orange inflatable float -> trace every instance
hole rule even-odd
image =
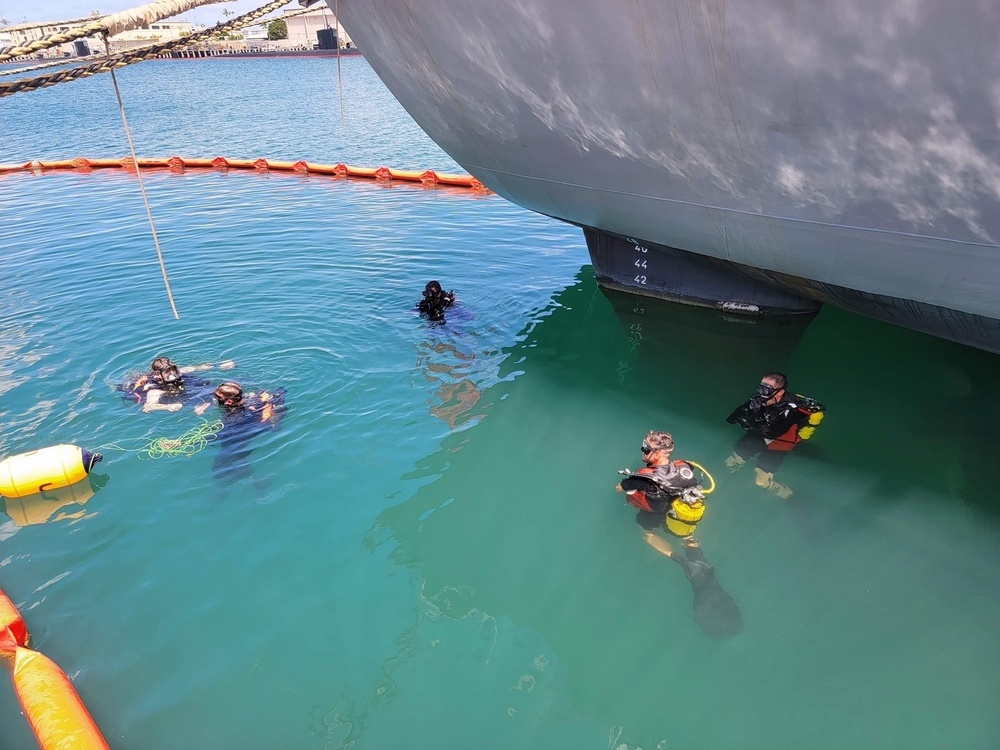
[[[11,666],[15,692],[42,750],[110,750],[108,745],[69,678],[61,668],[46,656],[27,647],[29,635],[24,619],[11,600],[0,589],[0,656]]]
[[[42,750],[110,750],[100,731],[65,672],[49,658],[40,653],[24,647],[16,646],[13,661],[13,677],[15,689],[22,707]]]
[[[0,633],[8,630],[14,645],[19,646],[27,646],[30,638],[25,622],[13,602],[0,589]]]

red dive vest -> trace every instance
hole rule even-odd
[[[795,409],[798,413],[799,418],[797,422],[789,427],[783,434],[770,441],[767,445],[768,450],[788,452],[792,450],[798,443],[811,437],[816,427],[824,419],[825,406],[811,398],[797,394],[794,404]]]
[[[666,513],[672,499],[682,494],[685,489],[698,485],[698,480],[689,464],[682,460],[675,460],[662,467],[645,467],[635,472],[637,476],[649,477],[660,488],[655,493],[642,490],[626,493],[628,503],[640,510],[655,513]]]

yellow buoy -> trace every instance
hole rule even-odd
[[[77,446],[63,444],[12,456],[0,462],[0,495],[10,498],[18,498],[71,485],[85,478],[93,466],[103,458],[100,453],[93,453]]]

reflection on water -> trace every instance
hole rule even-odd
[[[75,484],[18,498],[8,498],[0,497],[0,510],[8,515],[12,522],[19,527],[65,520],[81,520],[94,514],[87,515],[84,508],[71,512],[67,511],[60,512],[64,507],[77,505],[83,506],[93,497],[95,493],[106,485],[110,479],[109,475],[91,474],[87,478]]]
[[[464,424],[470,413],[482,397],[482,392],[469,376],[476,354],[463,352],[454,344],[442,339],[432,341],[424,341],[419,344],[417,366],[425,379],[434,387],[434,402],[430,409],[430,413],[443,421],[452,429]]]

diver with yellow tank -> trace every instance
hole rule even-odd
[[[714,568],[705,560],[700,544],[694,534],[705,513],[705,497],[715,489],[714,480],[704,468],[691,460],[672,460],[674,442],[670,432],[650,431],[642,442],[642,458],[645,466],[634,473],[628,469],[618,472],[627,476],[616,487],[617,491],[625,493],[628,503],[637,509],[636,522],[646,530],[645,541],[654,549],[680,565],[691,583],[694,594],[694,614],[696,622],[710,635],[720,638],[733,636],[742,631],[742,619],[738,607],[717,581]],[[680,539],[684,554],[676,552],[667,539],[653,532],[661,525],[672,535]],[[696,471],[708,480],[710,485],[706,490]]]

